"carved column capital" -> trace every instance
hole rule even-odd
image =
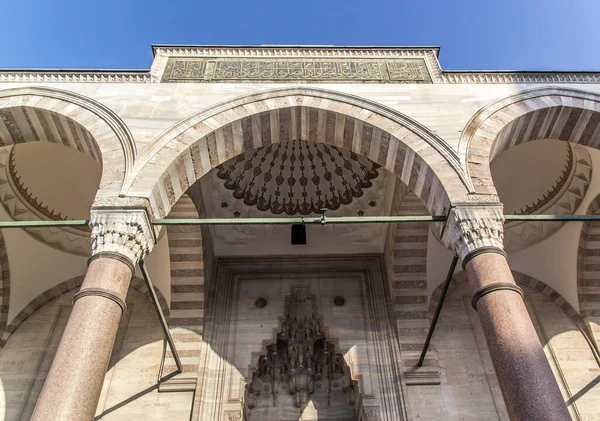
[[[134,268],[138,261],[151,251],[156,241],[152,225],[145,209],[137,208],[93,208],[91,212],[91,219],[90,224],[92,231],[91,237],[92,249],[92,257],[99,254],[106,253],[116,254],[125,258]]]
[[[442,237],[443,241],[447,247],[451,249],[464,261],[468,255],[477,250],[485,248],[491,248],[503,250],[503,225],[504,221],[503,208],[501,204],[489,204],[484,205],[464,205],[453,207],[450,212]]]

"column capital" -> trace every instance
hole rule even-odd
[[[112,253],[124,257],[135,267],[138,261],[151,251],[156,242],[153,227],[147,212],[145,208],[92,208],[90,224],[92,231],[91,237],[92,247],[92,256],[104,253]]]
[[[487,204],[483,205],[459,205],[451,208],[443,233],[442,239],[446,246],[451,249],[464,261],[465,257],[471,253],[479,249],[491,247],[496,249],[503,250],[503,225],[504,221],[503,208],[502,204]]]

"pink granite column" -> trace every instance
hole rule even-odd
[[[93,254],[81,289],[74,297],[73,308],[32,417],[34,421],[58,420],[71,421],[90,421],[94,417],[121,316],[125,308],[125,300],[136,262],[150,250],[155,241],[145,210],[126,210],[92,211],[92,244]]]
[[[472,303],[478,313],[510,419],[519,421],[570,420],[570,416],[524,303],[521,289],[515,283],[503,249],[503,218],[501,206],[485,207],[466,206],[452,209],[444,237],[463,260],[463,264],[473,296]]]

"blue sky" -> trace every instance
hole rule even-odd
[[[148,69],[152,61],[151,44],[320,44],[347,45],[441,45],[440,61],[444,69],[587,70],[600,70],[600,0],[414,0],[410,1],[388,0],[221,1],[148,0],[143,2],[128,0],[0,0],[0,37],[3,41],[0,56],[0,68],[83,68]]]

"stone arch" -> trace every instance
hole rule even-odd
[[[0,146],[3,146],[24,141],[23,134],[12,135],[6,125],[13,127],[19,134],[19,126],[10,115],[12,109],[27,121],[30,133],[38,140],[45,140],[37,133],[36,126],[40,133],[44,131],[43,123],[40,123],[40,119],[52,118],[55,122],[57,141],[91,155],[104,166],[98,195],[118,195],[121,191],[122,184],[136,157],[136,149],[133,137],[125,124],[118,115],[101,103],[80,94],[49,87],[24,87],[0,91]],[[35,110],[32,114],[26,110]]]
[[[160,218],[166,216],[179,197],[197,180],[212,168],[245,151],[275,143],[282,139],[311,140],[346,148],[368,157],[399,177],[422,201],[430,214],[441,215],[447,212],[452,201],[464,201],[467,193],[464,175],[455,152],[441,139],[407,116],[378,104],[349,95],[313,88],[292,88],[255,94],[220,104],[186,118],[159,136],[137,160],[135,170],[125,184],[128,196],[145,197],[149,199],[155,217]]]
[[[47,303],[63,294],[81,286],[84,279],[84,274],[61,282],[39,295],[27,304],[15,317],[9,324],[4,323],[1,333],[0,340],[0,350],[4,346],[11,334],[30,316],[38,309]],[[129,287],[140,292],[150,300],[150,295],[145,283],[141,278],[134,276]],[[166,317],[170,315],[167,301],[159,290],[155,288],[156,294],[159,300],[160,305]],[[3,264],[2,257],[2,250],[0,247],[0,263]],[[5,317],[3,312],[3,318]]]
[[[530,140],[549,138],[577,143],[595,148],[600,147],[600,95],[584,91],[552,87],[527,90],[491,103],[477,112],[466,125],[459,142],[459,154],[469,176],[469,182],[476,193],[485,194],[496,194],[492,179],[489,165],[494,156],[511,147]]]

